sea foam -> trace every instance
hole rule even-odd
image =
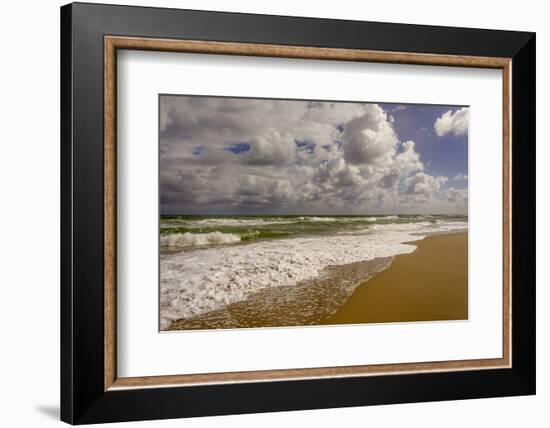
[[[417,247],[404,243],[420,239],[430,233],[466,230],[467,224],[462,222],[435,225],[429,222],[422,223],[378,225],[374,228],[352,235],[336,235],[260,241],[245,245],[236,245],[196,249],[172,255],[161,255],[161,274],[160,307],[161,329],[165,329],[175,320],[193,317],[245,299],[251,294],[267,287],[291,286],[305,280],[317,277],[329,265],[341,265],[412,252]],[[176,239],[213,239],[202,235],[183,234]],[[240,239],[237,234],[233,238],[216,236],[220,239]]]
[[[165,235],[161,235],[160,240],[160,245],[167,247],[182,247],[206,245],[221,244],[227,244],[239,242],[241,241],[241,236],[237,234],[224,233],[215,230],[215,232],[200,234],[196,234],[187,232],[182,234],[180,233]]]

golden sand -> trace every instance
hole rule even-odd
[[[332,324],[394,322],[443,320],[460,320],[468,318],[468,248],[468,233],[432,236],[413,243],[418,247],[415,252],[397,256],[390,268],[379,273],[371,279],[357,287],[349,299],[331,316],[320,322],[325,325]]]

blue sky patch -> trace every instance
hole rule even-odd
[[[251,145],[250,144],[245,142],[240,142],[242,143],[235,143],[228,147],[223,149],[231,152],[235,154],[239,154],[247,152],[251,149]]]
[[[308,140],[295,140],[295,143],[298,149],[298,151],[304,151],[308,153],[313,153],[315,149],[316,145],[316,144]]]
[[[412,105],[404,106],[392,104],[378,104],[387,113],[391,112],[395,119],[393,126],[400,141],[404,142],[411,140],[415,142],[415,150],[420,154],[426,168],[424,172],[434,175],[444,175],[451,178],[459,174],[468,175],[468,135],[461,136],[447,135],[440,138],[434,130],[434,124],[436,120],[449,110],[454,112],[460,108],[459,106],[439,105]],[[466,186],[468,183],[454,182],[447,182],[446,187],[451,185],[455,187]]]

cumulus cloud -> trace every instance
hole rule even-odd
[[[468,175],[464,174],[457,174],[457,175],[453,177],[453,181],[468,181]]]
[[[452,202],[459,201],[467,201],[468,197],[468,190],[466,189],[462,189],[450,188],[445,191],[445,196],[447,200]]]
[[[420,172],[404,180],[404,185],[408,194],[421,195],[426,198],[430,197],[440,190],[441,186],[448,181],[448,178],[443,176],[432,176],[423,172]]]
[[[250,141],[250,151],[242,157],[246,163],[258,165],[281,165],[292,159],[295,152],[295,143],[293,138],[289,135],[282,134],[276,131],[271,132],[267,132],[263,135],[255,137]]]
[[[202,214],[327,213],[340,214],[413,211],[433,212],[435,208],[442,212],[457,212],[449,196],[441,188],[448,178],[428,175],[414,141],[400,141],[390,116],[377,104],[293,101],[181,96],[162,96],[160,104],[160,176],[162,213]]]
[[[394,129],[386,114],[380,107],[374,104],[365,105],[365,111],[361,116],[353,118],[345,124],[342,140],[344,151],[344,157],[346,161],[352,164],[367,164],[386,163],[395,155],[395,148],[399,141],[396,136]]]
[[[437,135],[440,137],[450,134],[457,136],[464,136],[468,134],[468,114],[469,116],[468,108],[464,107],[455,111],[450,110],[446,112],[435,121],[434,125],[434,129]]]

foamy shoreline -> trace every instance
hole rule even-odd
[[[167,328],[173,321],[190,318],[221,308],[229,304],[244,300],[250,295],[265,288],[283,286],[291,286],[320,275],[326,267],[371,260],[380,257],[389,257],[414,251],[416,247],[409,243],[434,233],[445,233],[467,230],[467,224],[415,224],[399,224],[377,225],[363,233],[308,237],[260,241],[244,245],[232,245],[192,250],[175,254],[161,256],[161,282],[160,299],[161,329]]]

